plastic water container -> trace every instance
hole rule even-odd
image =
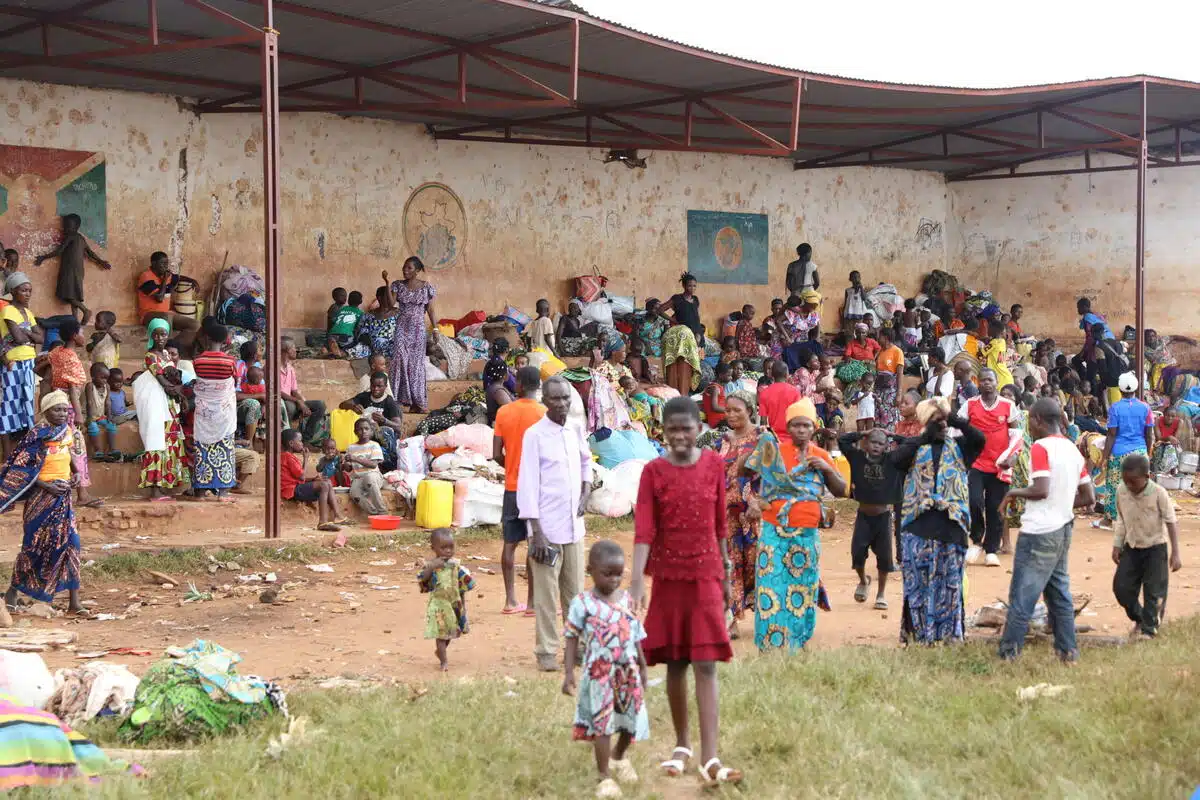
[[[357,441],[354,431],[354,427],[360,416],[357,412],[345,409],[335,409],[330,412],[330,435],[335,440],[338,451],[345,452],[348,446]]]
[[[1178,472],[1185,474],[1193,474],[1197,473],[1200,462],[1200,455],[1190,452],[1186,452],[1182,454]]]
[[[446,481],[434,480],[424,480],[418,486],[417,497],[416,524],[423,528],[430,529],[450,527],[453,520],[454,492],[454,484]]]
[[[1181,480],[1179,476],[1162,473],[1155,476],[1155,481],[1164,488],[1170,490],[1177,490],[1181,488]]]
[[[851,470],[849,460],[839,451],[835,450],[830,453],[835,468],[839,471],[849,487],[851,482]]]

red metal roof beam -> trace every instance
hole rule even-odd
[[[1047,109],[1047,113],[1090,129],[1106,134],[1119,142],[1131,147],[1141,147],[1141,140],[1110,128],[1086,120],[1058,109]]]
[[[68,8],[52,12],[40,12],[24,8],[5,6],[0,6],[0,11],[6,14],[31,18],[33,22],[21,23],[8,29],[0,30],[0,40],[38,29],[41,26],[54,23],[58,20],[64,19],[68,20],[88,10],[114,2],[116,0],[86,0]]]
[[[774,138],[734,116],[718,108],[705,100],[701,100],[697,103],[703,108],[719,116],[729,124],[740,129],[766,144],[771,149],[782,155],[792,152],[787,146]]]

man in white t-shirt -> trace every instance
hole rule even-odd
[[[1067,568],[1075,508],[1093,506],[1094,492],[1085,460],[1073,443],[1062,434],[1064,414],[1057,400],[1042,397],[1029,410],[1030,433],[1035,439],[1030,451],[1030,486],[1010,489],[1001,505],[1001,515],[1006,514],[1009,503],[1018,498],[1026,500],[1015,550],[1006,622],[999,649],[1000,657],[1011,661],[1020,655],[1037,600],[1044,593],[1056,651],[1063,662],[1074,662],[1078,658],[1073,605]]]

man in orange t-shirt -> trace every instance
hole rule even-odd
[[[190,348],[199,328],[199,322],[193,317],[185,316],[172,311],[172,293],[177,289],[187,285],[197,286],[194,279],[173,273],[170,269],[167,255],[161,251],[155,251],[150,258],[150,268],[139,275],[135,287],[139,321],[141,325],[148,325],[152,318],[161,318],[171,324],[171,335],[177,337],[184,348]]]
[[[526,521],[520,519],[516,498],[516,494],[523,438],[527,429],[542,419],[547,409],[536,399],[541,386],[539,370],[533,367],[523,367],[517,373],[519,399],[501,406],[497,412],[494,426],[493,459],[505,469],[505,487],[502,515],[503,546],[501,564],[506,596],[503,614],[523,613],[527,616],[533,616],[533,582],[527,556],[526,573],[528,577],[527,604],[517,604],[515,586],[515,552],[518,545],[527,539],[528,532]]]
[[[771,369],[771,376],[774,382],[759,391],[759,410],[769,426],[781,440],[788,438],[786,412],[791,405],[800,399],[800,393],[796,386],[786,382],[789,376],[788,366],[780,360],[773,363]]]

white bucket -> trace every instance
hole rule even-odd
[[[1193,487],[1193,478],[1189,475],[1178,475],[1179,485],[1179,489],[1189,491],[1191,491]]]
[[[1156,475],[1156,482],[1164,488],[1170,490],[1177,490],[1181,488],[1180,483],[1180,478],[1176,475],[1162,473]]]
[[[1200,455],[1190,452],[1186,452],[1182,454],[1178,471],[1185,474],[1193,474],[1197,473],[1200,462]]]

